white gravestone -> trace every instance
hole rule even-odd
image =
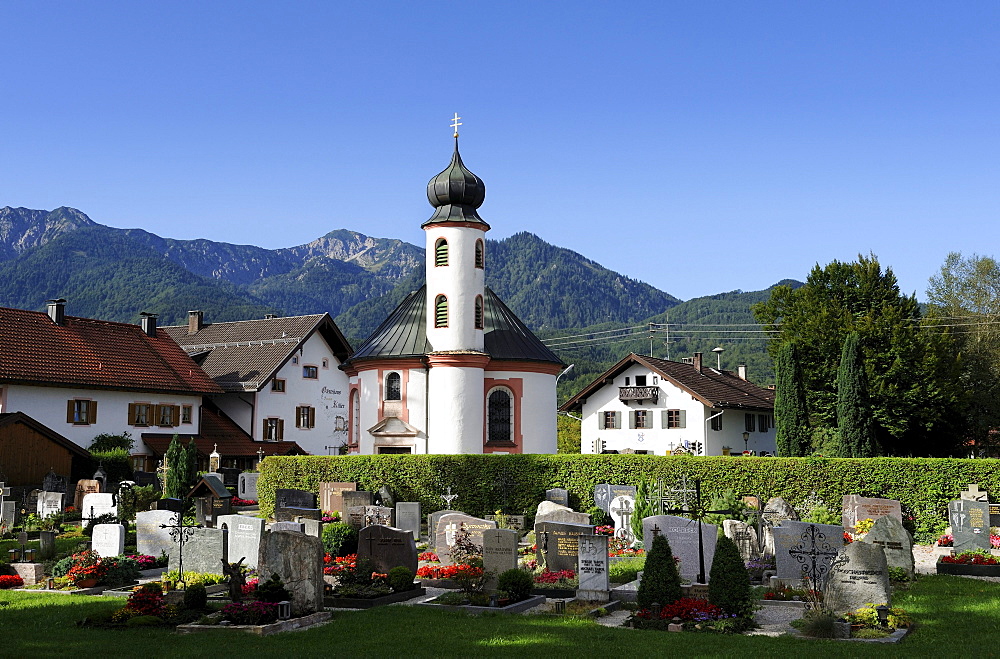
[[[614,498],[609,506],[609,510],[615,526],[614,536],[626,542],[630,543],[634,541],[634,535],[632,531],[631,523],[632,517],[635,513],[635,501],[633,497],[625,495],[621,495]]]
[[[609,600],[608,547],[608,536],[578,536],[578,570],[579,584],[577,597],[584,600],[605,602]]]
[[[40,518],[45,519],[51,515],[61,513],[63,508],[63,493],[57,492],[50,492],[44,491],[39,494],[37,501],[37,513]]]
[[[90,493],[83,496],[82,509],[81,511],[83,520],[87,521],[105,514],[117,515],[117,507],[114,503],[114,499],[112,493]]]
[[[124,550],[125,528],[122,524],[99,524],[94,526],[91,549],[103,558],[118,556],[122,554]]]

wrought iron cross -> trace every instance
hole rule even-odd
[[[459,136],[458,127],[463,124],[458,120],[462,118],[456,112],[454,115],[451,126],[454,130],[454,137],[456,138]]]
[[[177,522],[174,524],[161,524],[159,528],[170,529],[169,534],[172,540],[178,541],[178,583],[184,585],[186,591],[186,581],[184,580],[183,563],[183,548],[184,542],[190,539],[196,528],[201,528],[201,524],[188,525],[184,523],[183,518],[181,513],[177,513]]]
[[[458,498],[458,494],[452,494],[450,485],[447,489],[447,494],[439,496],[445,502],[446,506],[450,509],[453,500]]]
[[[696,489],[691,488],[685,474],[678,482],[677,487],[667,491],[662,480],[657,480],[657,491],[656,496],[658,509],[658,514],[668,514],[667,507],[686,508],[690,506],[690,494],[698,495]]]
[[[836,557],[844,543],[841,535],[837,537],[838,547],[831,543],[826,534],[814,524],[810,524],[800,535],[799,542],[787,552],[801,564],[801,571],[804,577],[812,581],[814,590],[822,588],[823,584],[833,565],[821,559],[827,556]]]
[[[705,574],[704,547],[702,533],[702,518],[708,514],[733,514],[733,511],[729,509],[723,510],[705,510],[702,504],[701,497],[701,481],[697,479],[694,481],[695,487],[695,497],[694,506],[688,506],[682,509],[669,510],[664,514],[686,514],[698,522],[699,562],[699,572],[697,576],[697,582],[702,584],[706,583]],[[686,478],[682,487],[687,487]]]

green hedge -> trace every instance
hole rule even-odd
[[[913,530],[930,532],[946,519],[947,504],[972,482],[1000,495],[1000,459],[887,458],[846,459],[832,458],[749,458],[630,455],[381,455],[373,456],[329,456],[267,457],[262,466],[258,489],[262,513],[273,515],[274,488],[298,488],[318,493],[318,483],[328,481],[358,482],[361,488],[373,491],[386,484],[400,501],[421,501],[425,513],[444,508],[440,496],[449,485],[458,496],[453,507],[475,515],[489,514],[502,507],[504,481],[508,490],[506,514],[533,513],[549,487],[567,488],[573,509],[587,511],[593,504],[593,488],[598,483],[637,484],[641,478],[660,479],[671,485],[682,476],[701,479],[705,497],[730,488],[741,494],[756,494],[766,498],[779,495],[796,506],[814,490],[832,509],[839,509],[842,495],[849,494],[897,499],[903,504],[904,517],[913,516]]]

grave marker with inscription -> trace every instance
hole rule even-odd
[[[981,549],[989,551],[991,547],[989,523],[989,505],[986,501],[963,500],[956,500],[949,503],[949,519],[952,529],[954,552],[959,553],[968,550]]]
[[[857,522],[867,519],[875,520],[883,516],[891,516],[902,522],[901,504],[898,500],[875,498],[867,498],[855,495],[844,495],[842,503],[842,522],[845,530],[853,533]]]
[[[98,524],[93,527],[92,545],[91,549],[103,558],[118,556],[122,554],[124,550],[125,534],[125,527],[120,524]]]
[[[545,496],[546,500],[556,503],[562,506],[569,507],[568,491],[563,488],[554,488],[546,490]]]
[[[227,547],[228,561],[234,563],[244,558],[243,566],[251,568],[257,568],[261,542],[265,531],[265,523],[263,519],[248,516],[231,514],[219,516],[216,521],[218,528],[227,530]]]
[[[879,546],[884,550],[888,566],[904,569],[912,580],[914,573],[915,563],[913,553],[913,539],[899,520],[892,516],[884,516],[877,519],[862,541]]]
[[[829,572],[832,561],[844,544],[842,526],[815,524],[785,520],[781,526],[773,528],[777,577],[784,579],[811,579],[817,587],[821,587]]]
[[[431,550],[436,550],[438,522],[442,516],[453,513],[464,514],[461,511],[449,509],[445,509],[443,510],[435,511],[428,516],[428,543]]]
[[[485,570],[491,573],[487,586],[490,590],[495,589],[498,576],[508,570],[517,568],[518,556],[517,557],[518,539],[518,532],[508,529],[485,529],[482,536],[483,556],[483,565]]]
[[[170,552],[174,544],[170,536],[170,529],[159,528],[163,525],[173,525],[178,523],[179,514],[168,510],[142,511],[136,514],[137,553],[145,555],[149,555],[159,558],[161,554]]]
[[[608,601],[610,595],[609,590],[608,553],[608,536],[583,535],[578,538],[578,572],[579,584],[577,598],[594,601]]]
[[[346,514],[346,510],[344,502],[343,493],[349,491],[356,491],[357,485],[353,482],[321,482],[319,485],[320,507],[325,512],[339,512],[343,518]]]
[[[568,523],[550,522],[543,522],[535,524],[536,544],[536,559],[539,566],[543,565],[550,571],[571,570],[576,571],[578,558],[578,537],[584,535],[588,536],[593,534],[593,527],[589,525]]]
[[[824,591],[824,606],[837,614],[843,614],[869,604],[879,605],[890,604],[890,584],[886,559],[883,551],[879,546],[863,542],[855,542],[842,548],[832,563]]]
[[[643,536],[645,549],[648,555],[652,548],[653,539],[657,534],[666,536],[674,556],[680,558],[679,571],[683,581],[695,583],[699,570],[699,530],[697,521],[670,515],[657,515],[643,518]],[[702,539],[706,566],[711,566],[714,555],[717,538],[717,526],[702,522]]]
[[[482,534],[485,530],[497,528],[495,522],[475,517],[462,513],[451,513],[442,516],[438,519],[436,533],[436,552],[442,565],[451,565],[450,549],[454,544],[456,533],[461,529],[467,530],[470,541],[478,545],[482,546]]]
[[[411,532],[415,541],[420,539],[421,511],[421,502],[397,502],[395,510],[395,523],[397,528],[402,528]]]
[[[417,570],[418,562],[416,545],[411,532],[406,530],[380,525],[372,525],[364,528],[360,531],[358,538],[358,561],[366,560],[370,561],[374,569],[381,573],[388,573],[393,567],[402,566],[407,568],[415,575]]]
[[[613,485],[604,483],[595,486],[594,495],[595,505],[600,508],[607,514],[610,510],[611,501],[620,496],[628,496],[632,498],[634,503],[636,495],[636,487],[627,485]]]
[[[96,492],[87,494],[83,499],[83,505],[81,511],[83,520],[88,521],[106,514],[117,515],[117,507],[114,502],[114,495],[111,493],[102,493]]]

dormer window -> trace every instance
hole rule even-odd
[[[439,238],[435,244],[435,267],[448,266],[448,242],[443,238]]]

